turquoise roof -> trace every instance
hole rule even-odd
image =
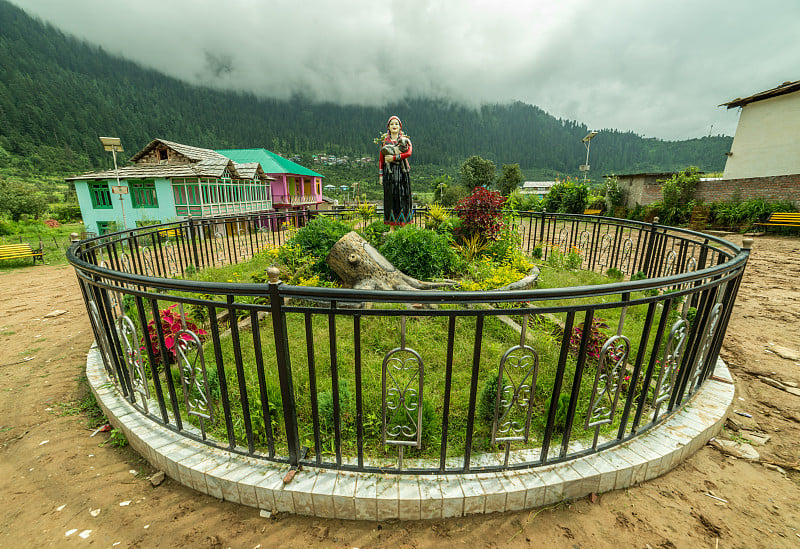
[[[237,163],[243,163],[258,162],[266,174],[290,174],[317,177],[324,177],[324,176],[267,150],[262,148],[255,148],[253,149],[231,149],[217,150],[216,152],[232,160]]]

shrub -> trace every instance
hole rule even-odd
[[[455,185],[455,184],[446,188],[446,189],[441,198],[441,204],[446,207],[451,207],[461,200],[469,195],[469,190],[463,185]]]
[[[446,208],[439,204],[434,204],[429,207],[425,217],[425,225],[427,229],[437,231],[440,226],[449,219],[449,214]]]
[[[299,230],[288,242],[289,246],[299,248],[302,254],[312,257],[312,269],[314,273],[331,280],[335,276],[325,261],[333,245],[343,236],[352,230],[350,226],[323,216],[318,216],[312,220],[304,227]],[[284,260],[279,254],[279,259]]]
[[[669,180],[659,180],[662,185],[662,192],[663,200],[661,204],[660,223],[665,224],[678,224],[685,223],[689,218],[694,205],[694,198],[697,185],[700,179],[698,167],[690,166],[685,170],[673,175]]]
[[[459,201],[454,210],[456,214],[462,222],[457,231],[459,238],[467,238],[476,233],[481,234],[486,240],[496,240],[503,226],[503,206],[506,199],[499,193],[478,186],[470,196]]]
[[[555,420],[554,423],[555,432],[559,433],[562,432],[566,424],[567,415],[569,406],[570,396],[568,393],[561,393],[558,398],[556,406]],[[548,398],[545,404],[545,410],[549,411],[551,402],[551,398]]]
[[[183,329],[180,313],[176,310],[178,304],[174,304],[159,312],[160,322],[163,331],[165,347],[168,352],[168,361],[173,362],[177,359],[178,353],[177,345],[179,340],[177,337],[178,332]],[[161,362],[160,347],[154,320],[150,320],[147,325],[148,337],[155,360],[157,364]],[[208,335],[206,331],[197,327],[193,322],[186,318],[185,324],[187,329],[193,332],[199,337],[201,341]],[[182,334],[180,339],[189,341],[191,337],[187,334]],[[141,343],[144,344],[144,336]]]
[[[559,182],[552,186],[543,199],[542,204],[545,209],[549,212],[555,212],[581,214],[586,209],[588,196],[589,192],[588,187],[574,180],[568,179],[565,181]]]
[[[601,318],[593,318],[588,336],[587,347],[587,356],[589,360],[597,361],[600,356],[601,349],[608,336],[602,330],[610,328]],[[577,354],[580,348],[580,345],[584,330],[584,323],[579,323],[574,327],[570,340],[570,350],[573,354]]]
[[[385,240],[385,236],[390,230],[390,226],[385,224],[383,221],[375,221],[364,228],[360,233],[371,245],[377,249],[381,247]]]
[[[605,203],[608,210],[613,212],[616,207],[625,206],[626,202],[626,191],[621,187],[617,176],[613,175],[606,179],[606,186]]]
[[[399,269],[408,275],[422,280],[436,278],[455,271],[458,261],[457,255],[450,245],[448,238],[435,232],[410,226],[406,226],[387,235],[384,245],[380,247],[380,252]]]
[[[53,218],[62,223],[68,223],[81,220],[82,219],[81,215],[80,206],[75,202],[69,202],[56,204],[50,206],[50,213],[52,214]]]

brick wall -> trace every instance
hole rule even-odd
[[[790,200],[800,207],[800,174],[710,181],[699,181],[696,191],[695,197],[706,202],[721,201],[729,201],[735,198],[745,200],[753,198],[762,198],[769,201]],[[642,184],[641,194],[638,203],[643,206],[662,199],[661,184],[647,182]]]

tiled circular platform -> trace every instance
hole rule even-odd
[[[720,430],[734,395],[734,386],[724,362],[718,361],[714,375],[682,409],[659,426],[629,442],[596,454],[556,465],[519,472],[481,474],[408,476],[347,473],[304,467],[288,485],[283,482],[288,467],[238,455],[192,441],[164,428],[144,417],[120,396],[105,371],[97,348],[93,347],[87,356],[87,377],[101,407],[112,424],[123,431],[132,447],[153,465],[181,484],[221,499],[267,510],[342,519],[377,520],[399,519],[404,520],[431,519],[526,509],[626,487],[664,474],[697,450]]]

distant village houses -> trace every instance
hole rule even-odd
[[[551,187],[558,183],[558,181],[524,181],[520,191],[523,194],[528,194],[533,195],[540,199],[544,197],[549,191]]]

